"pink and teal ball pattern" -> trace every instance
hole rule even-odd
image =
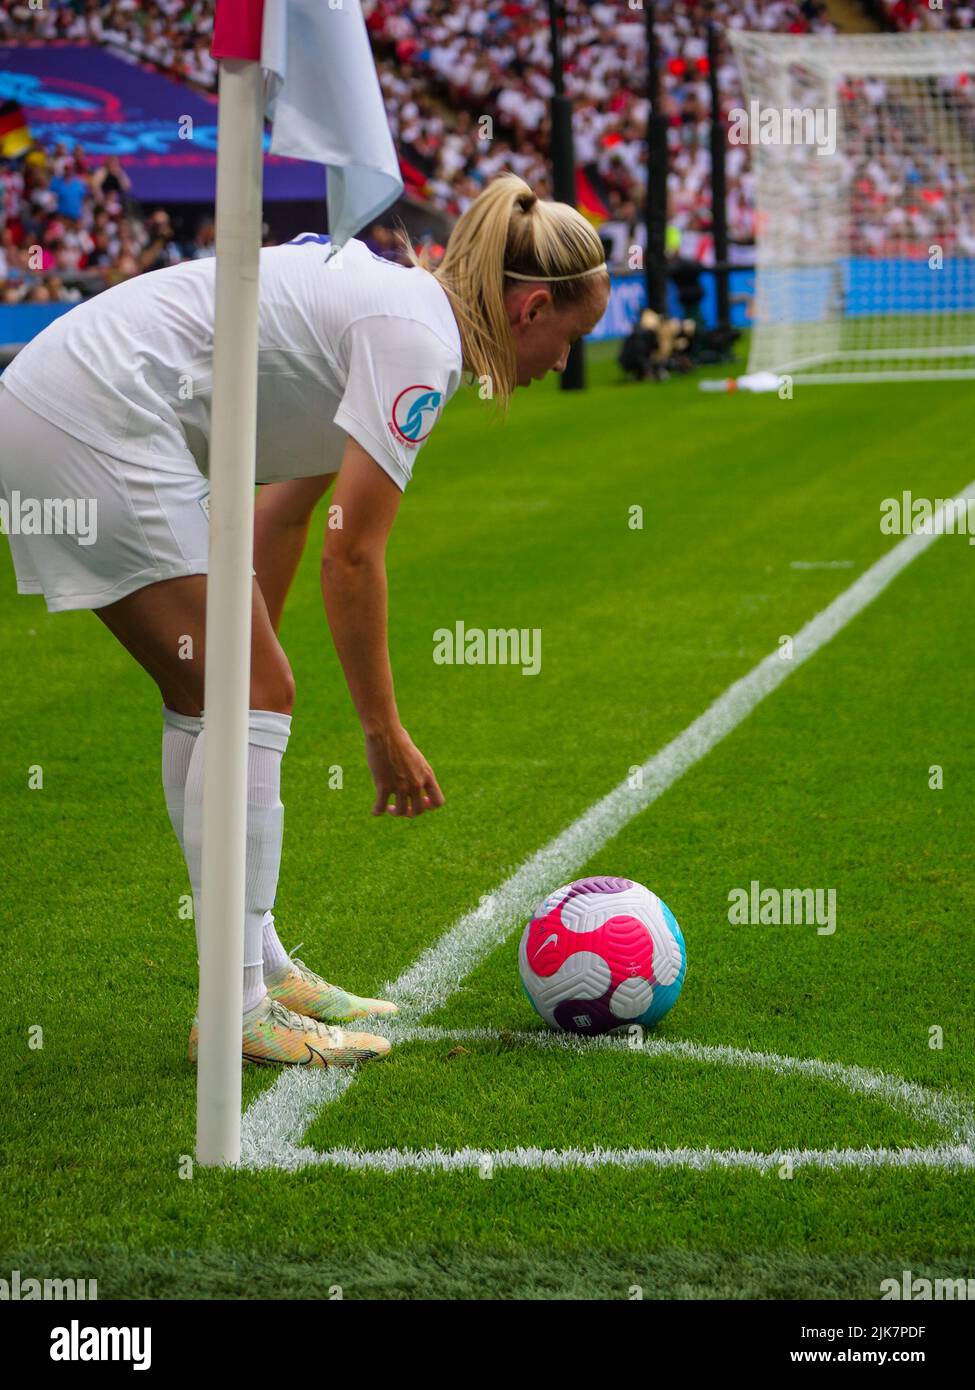
[[[537,1012],[553,1029],[593,1036],[635,1023],[652,1027],[674,1006],[686,974],[686,948],[680,928],[670,909],[645,886],[625,878],[595,877],[575,881],[556,890],[540,903],[524,931],[519,948],[519,966],[524,989]]]

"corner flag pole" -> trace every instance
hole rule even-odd
[[[319,162],[328,172],[327,201],[332,247],[335,251],[400,197],[404,189],[360,0],[345,0],[334,6],[322,0],[217,0],[211,52],[219,61],[215,312],[210,453],[210,517],[205,664],[203,843],[201,898],[197,1161],[207,1166],[240,1163],[244,908],[245,904],[248,713],[250,689],[253,535],[257,406],[258,282],[261,229],[264,114],[272,118],[271,154]]]
[[[263,78],[260,62],[221,58],[219,69],[214,340],[210,459],[210,501],[205,666],[205,742],[196,1161],[205,1165],[237,1165],[240,1159],[241,1097],[241,1022],[243,1003],[243,933],[245,898],[248,722],[250,678],[254,502],[257,404],[258,277],[261,236],[263,151]]]

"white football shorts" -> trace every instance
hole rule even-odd
[[[0,492],[19,594],[43,594],[49,611],[103,607],[148,584],[176,577],[207,572],[209,483],[187,449],[186,469],[127,461],[99,451],[39,416],[5,389],[0,378]]]

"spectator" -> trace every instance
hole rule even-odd
[[[183,258],[181,250],[176,242],[168,213],[162,209],[158,209],[151,214],[148,223],[148,240],[138,259],[140,269],[145,272],[163,268],[177,263]]]
[[[208,219],[199,225],[196,233],[194,246],[190,254],[191,259],[198,259],[210,257],[216,255],[215,240],[215,228],[212,220]]]
[[[93,174],[91,181],[92,192],[102,202],[109,200],[109,195],[115,194],[115,200],[124,206],[131,193],[131,180],[121,164],[117,156],[110,156],[104,165]]]
[[[59,213],[76,220],[80,218],[89,192],[87,181],[77,171],[73,160],[68,159],[64,161],[64,172],[56,175],[50,180],[49,187],[56,199],[56,206]]]

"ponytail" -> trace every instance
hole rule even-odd
[[[400,232],[405,252],[411,264],[430,271],[448,295],[459,327],[465,368],[476,380],[489,379],[497,406],[505,412],[517,382],[517,360],[504,300],[505,290],[518,282],[539,280],[548,284],[556,310],[578,303],[592,293],[592,283],[608,276],[603,245],[591,224],[575,209],[564,203],[541,201],[525,181],[513,173],[500,174],[487,185],[453,226],[441,264],[432,269],[416,254],[405,231]]]

